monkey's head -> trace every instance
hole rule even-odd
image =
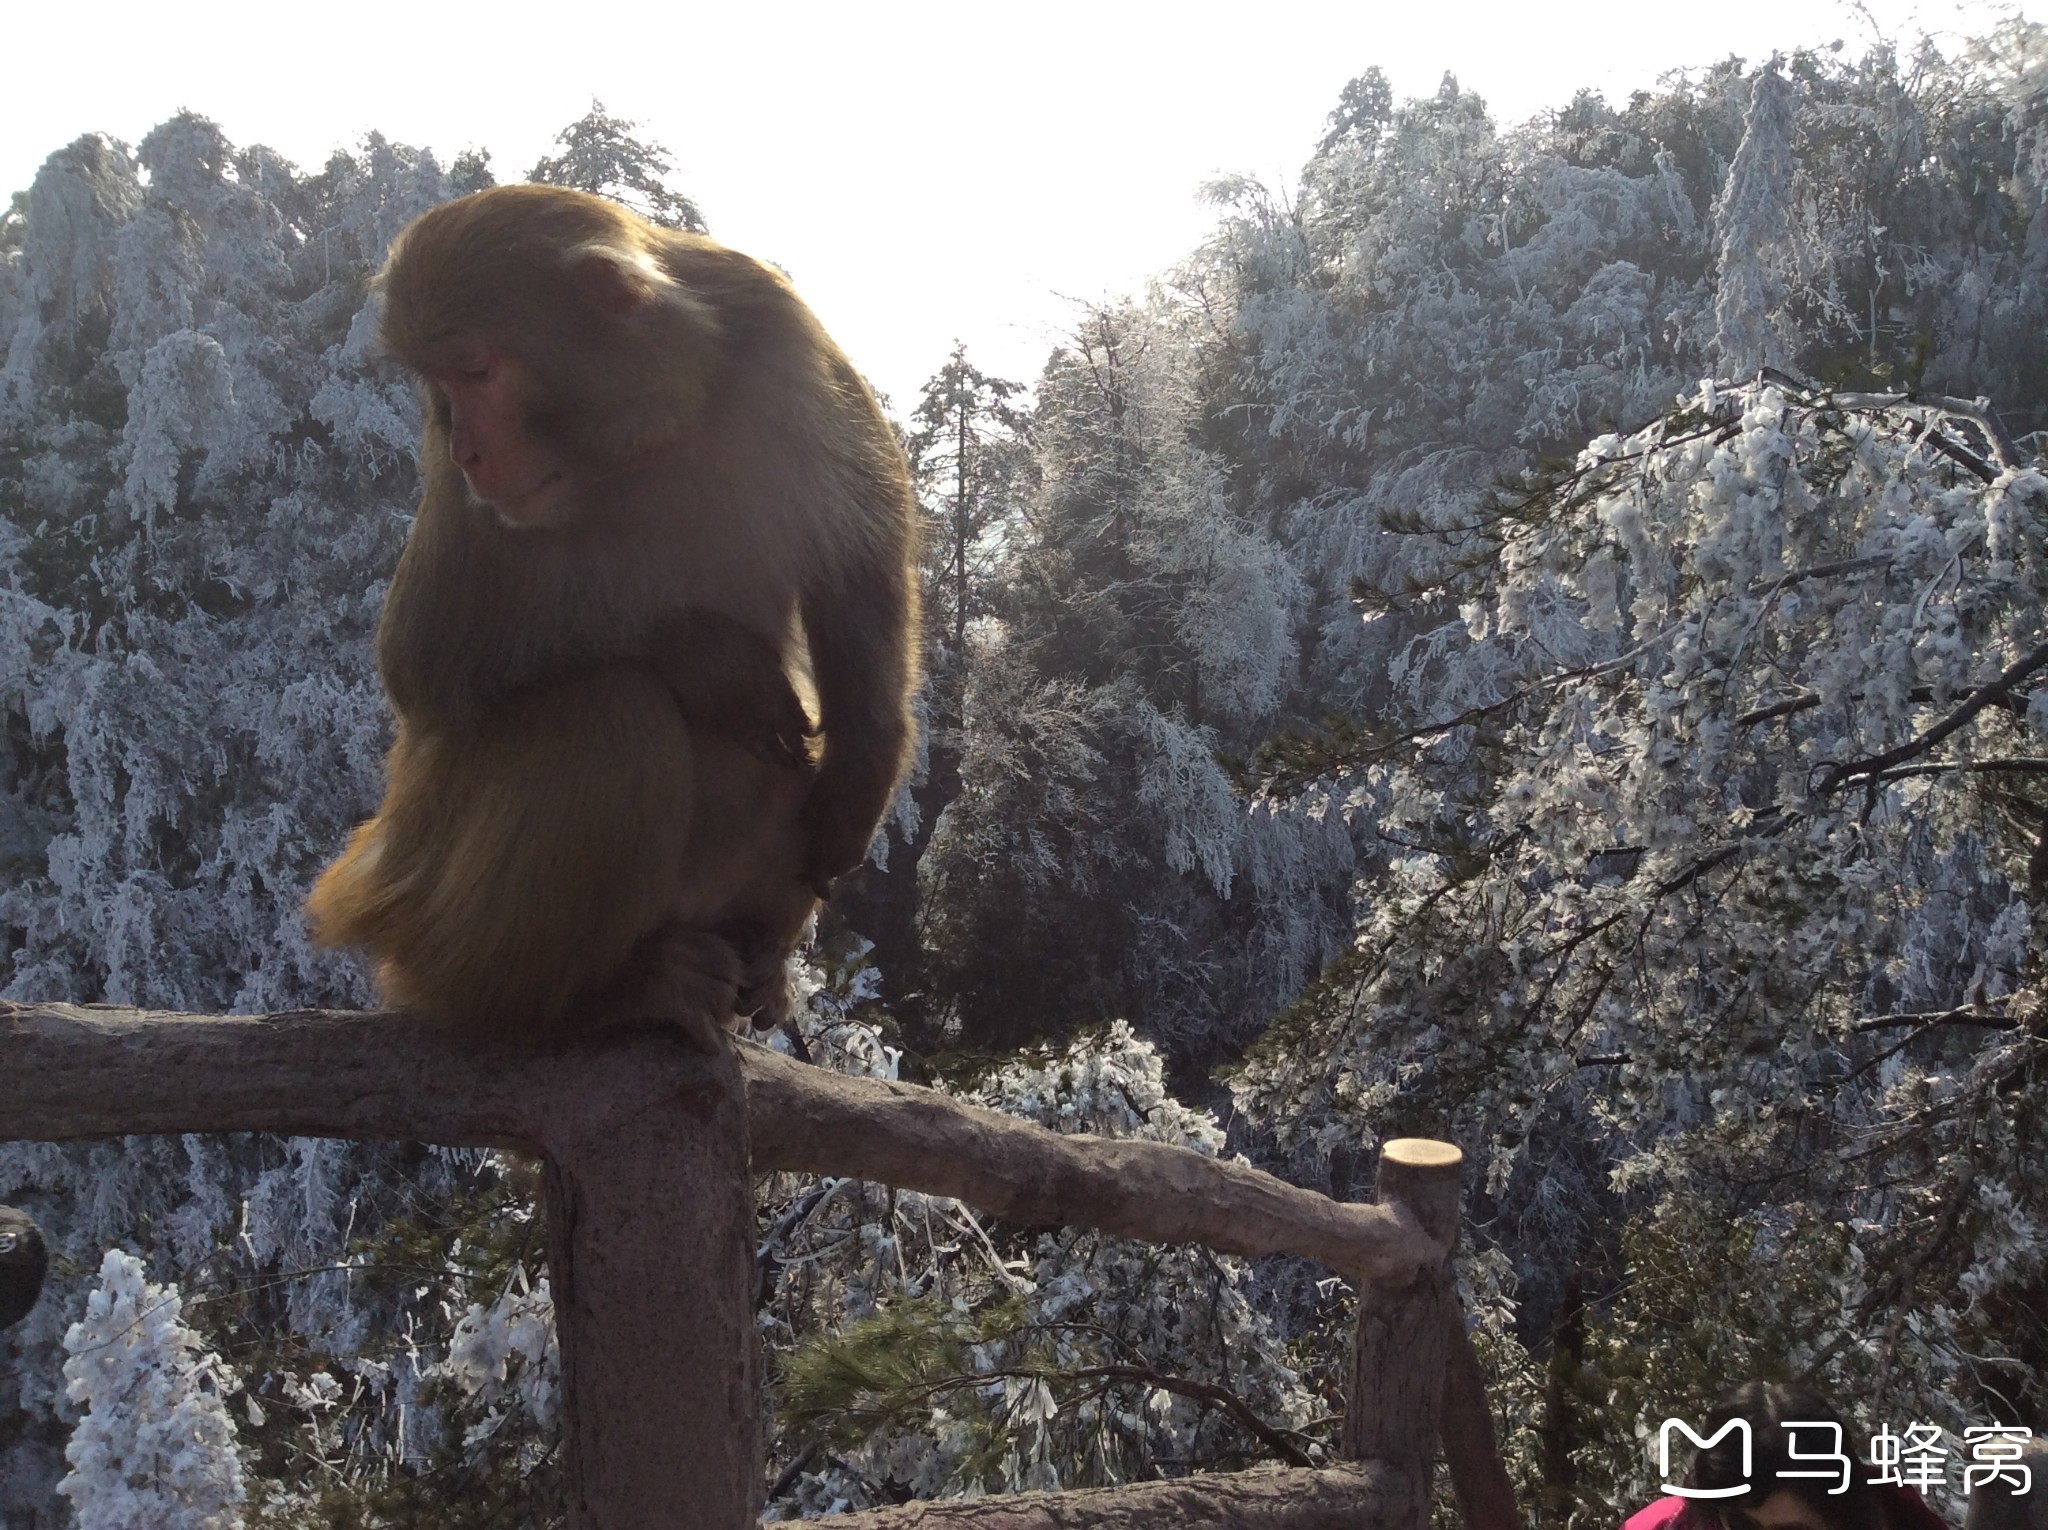
[[[713,310],[672,276],[661,260],[664,241],[690,238],[656,229],[618,205],[585,193],[537,184],[488,189],[429,210],[399,234],[375,283],[385,299],[380,334],[387,349],[423,381],[430,451],[445,449],[473,496],[513,526],[558,526],[583,512],[589,488],[670,448],[701,413],[720,361],[720,328]]]

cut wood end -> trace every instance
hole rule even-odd
[[[1414,1138],[1390,1139],[1382,1145],[1380,1152],[1381,1161],[1413,1169],[1443,1171],[1460,1169],[1463,1159],[1462,1150],[1454,1144],[1434,1139]]]

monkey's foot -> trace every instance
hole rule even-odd
[[[726,940],[707,932],[676,929],[661,931],[644,941],[629,972],[622,976],[606,1006],[610,1024],[622,1026],[659,1025],[676,1028],[695,1049],[716,1054],[733,1019],[743,977],[741,959]]]
[[[787,965],[793,949],[792,939],[779,939],[759,927],[743,924],[723,927],[718,933],[740,957],[741,969],[735,1010],[738,1015],[749,1018],[752,1029],[763,1030],[777,1028],[789,1018],[795,1004]]]
[[[760,1031],[778,1027],[790,1017],[794,1004],[784,959],[778,955],[770,972],[757,972],[751,965],[743,980],[735,1007],[738,1014],[748,1017],[752,1028]]]

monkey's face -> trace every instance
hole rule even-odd
[[[385,303],[379,330],[389,353],[425,380],[430,421],[429,451],[446,450],[472,501],[489,506],[510,527],[560,526],[600,508],[599,500],[631,497],[621,476],[656,468],[703,412],[719,351],[720,322],[712,306],[670,274],[661,258],[669,236],[599,198],[548,186],[497,187],[429,210],[400,234],[376,283]]]
[[[570,458],[539,425],[546,413],[537,380],[520,358],[500,349],[481,346],[426,374],[429,412],[442,431],[450,461],[461,473],[472,499],[493,509],[508,526],[519,527],[557,525],[570,518],[578,479]]]

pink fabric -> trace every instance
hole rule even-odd
[[[1628,1518],[1624,1523],[1621,1530],[1651,1530],[1655,1527],[1666,1525],[1676,1517],[1683,1507],[1685,1500],[1679,1497],[1666,1495],[1651,1503]]]
[[[1892,1486],[1881,1490],[1891,1495],[1895,1512],[1903,1530],[1949,1530],[1948,1524],[1929,1507],[1916,1489],[1906,1486]]]
[[[1927,1505],[1917,1490],[1906,1486],[1889,1485],[1878,1488],[1879,1497],[1888,1501],[1889,1516],[1901,1530],[1950,1530],[1948,1524]],[[1683,1509],[1686,1499],[1666,1494],[1630,1516],[1620,1530],[1650,1530],[1669,1525]]]

